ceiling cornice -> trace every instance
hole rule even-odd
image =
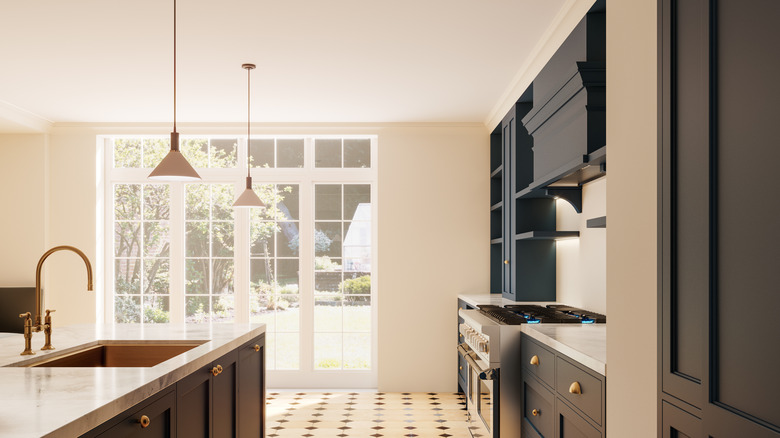
[[[499,124],[507,113],[525,91],[552,56],[593,5],[596,0],[568,0],[563,6],[519,70],[488,116],[484,123],[487,129],[491,130]]]
[[[46,133],[50,131],[54,124],[52,121],[0,99],[0,121],[11,126],[3,126],[2,133]]]

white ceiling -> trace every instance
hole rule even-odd
[[[252,121],[262,122],[484,122],[509,88],[555,18],[572,0],[221,0],[178,0],[178,122],[241,122],[246,120],[246,72],[240,65],[249,61],[259,67],[252,72]],[[139,122],[171,122],[173,115],[173,59],[172,0],[0,0],[0,131],[11,131],[32,121],[58,123]]]

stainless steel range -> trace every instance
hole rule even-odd
[[[574,307],[554,304],[546,306],[523,304],[505,306],[483,305],[474,310],[459,310],[459,314],[464,321],[458,328],[465,341],[458,346],[458,351],[468,365],[468,377],[465,390],[467,398],[469,431],[474,438],[520,438],[522,411],[520,390],[521,386],[520,341],[521,325],[546,323],[587,324],[606,322],[606,316]]]

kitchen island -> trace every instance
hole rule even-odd
[[[28,437],[81,436],[104,424],[115,420],[124,413],[145,400],[164,391],[176,392],[177,385],[214,368],[216,374],[216,360],[229,356],[237,358],[230,373],[225,365],[226,375],[241,377],[241,356],[243,349],[260,356],[251,357],[255,365],[255,380],[260,383],[255,394],[238,392],[239,385],[233,385],[233,391],[237,396],[235,410],[240,417],[243,408],[251,408],[261,427],[264,403],[263,354],[265,324],[116,324],[112,325],[80,325],[54,328],[53,343],[57,350],[41,351],[44,341],[43,333],[36,333],[33,338],[34,356],[20,356],[25,341],[20,333],[0,336],[0,437]],[[29,365],[56,356],[66,355],[88,346],[145,343],[166,344],[194,343],[191,349],[153,366],[143,367],[29,367]],[[241,405],[241,396],[259,398],[259,405],[255,399],[251,406]],[[188,413],[187,424],[197,424],[199,419],[197,413]],[[184,406],[189,401],[179,396],[177,406]],[[170,417],[171,430],[176,430],[176,417]],[[253,371],[247,367],[244,372]]]

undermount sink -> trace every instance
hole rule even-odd
[[[181,341],[171,342],[140,341],[136,342],[110,343],[100,343],[67,353],[54,356],[47,356],[36,361],[21,366],[28,367],[151,367],[179,355],[208,341]]]

